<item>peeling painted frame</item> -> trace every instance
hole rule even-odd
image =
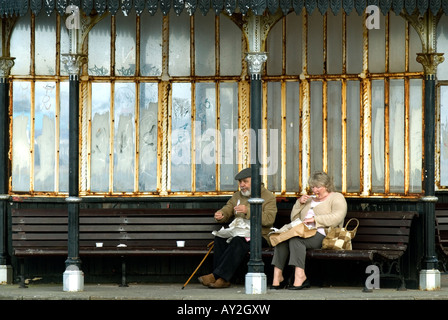
[[[327,27],[328,12],[323,15],[323,53],[324,61],[322,74],[308,74],[309,52],[309,14],[303,9],[301,40],[303,44],[301,53],[302,71],[300,75],[287,75],[286,70],[286,46],[287,40],[286,15],[278,20],[282,25],[282,71],[280,75],[263,74],[263,126],[267,129],[267,112],[268,108],[267,85],[271,82],[280,82],[281,102],[281,151],[279,171],[281,175],[281,185],[279,190],[274,190],[278,196],[294,196],[307,191],[307,180],[311,172],[311,112],[310,95],[312,83],[322,83],[322,170],[327,171],[329,167],[328,122],[328,83],[339,82],[341,85],[341,170],[338,174],[341,191],[348,196],[359,197],[378,196],[417,198],[422,192],[410,192],[409,101],[409,81],[413,79],[423,79],[423,71],[411,72],[409,67],[410,55],[410,24],[405,21],[405,69],[401,72],[390,72],[389,59],[389,14],[385,16],[385,73],[369,73],[369,31],[363,26],[362,72],[358,74],[347,74],[347,16],[345,12],[341,13],[342,17],[342,74],[329,74],[326,69],[328,56]],[[169,22],[173,15],[167,15],[162,17],[162,76],[140,76],[141,16],[136,16],[136,57],[135,76],[120,76],[111,71],[111,76],[91,76],[85,66],[80,80],[82,111],[81,117],[80,162],[80,193],[84,196],[163,196],[230,195],[232,191],[220,191],[220,166],[216,164],[216,190],[205,192],[196,191],[195,165],[191,165],[191,189],[183,192],[171,192],[171,123],[172,87],[173,83],[191,83],[192,89],[191,99],[192,107],[191,115],[195,115],[195,84],[203,82],[215,82],[216,100],[219,101],[219,83],[230,82],[238,83],[238,128],[245,132],[250,128],[249,93],[250,85],[246,63],[242,54],[239,62],[242,67],[241,75],[231,76],[220,75],[220,19],[227,19],[222,15],[214,15],[215,39],[215,75],[207,76],[195,76],[195,17],[190,15],[190,75],[176,77],[168,75],[169,55]],[[134,82],[136,95],[135,115],[138,120],[139,84],[145,82],[158,82],[158,138],[157,186],[155,192],[139,192],[138,187],[138,144],[139,140],[138,123],[136,120],[134,188],[134,192],[122,192],[113,190],[113,161],[110,161],[109,174],[109,189],[104,192],[92,192],[90,186],[90,137],[92,133],[90,123],[92,84],[98,82],[111,82],[111,115],[113,110],[114,82]],[[403,192],[391,191],[390,187],[389,100],[389,82],[394,79],[404,80],[405,103],[404,180]],[[300,90],[300,131],[301,135],[298,158],[300,165],[296,176],[299,183],[299,190],[288,190],[286,184],[287,167],[286,156],[286,87],[288,82],[298,82]],[[347,81],[358,81],[360,94],[359,105],[360,110],[359,137],[360,151],[359,160],[360,174],[358,191],[348,191],[347,180],[347,159],[348,155],[347,134]],[[372,189],[372,83],[376,80],[384,80],[384,114],[384,138],[384,191],[375,193]],[[60,56],[60,34],[61,16],[57,15],[57,39],[56,76],[37,76],[34,70],[34,31],[35,23],[34,15],[31,15],[31,74],[27,76],[12,76],[12,81],[56,81],[58,87],[67,78],[61,75]],[[250,146],[249,135],[244,135],[238,142],[239,169],[250,165]],[[101,19],[111,19],[111,52],[115,51],[116,16],[111,16],[106,13],[92,20],[93,25]],[[51,196],[63,195],[57,188],[52,192],[39,192],[34,190],[32,179],[34,170],[30,168],[30,191],[24,194]],[[243,52],[247,52],[247,41],[241,36],[241,47]],[[109,144],[113,151],[113,118]],[[114,70],[115,58],[111,53],[110,70]],[[192,138],[191,148],[194,162],[195,142]],[[84,41],[83,53],[88,54],[87,41]],[[263,182],[268,185],[267,175],[263,175]],[[220,122],[217,118],[216,129],[220,130]],[[220,148],[216,149],[216,160],[219,156]],[[220,106],[218,101],[216,108],[219,116]],[[33,156],[32,145],[29,152]],[[233,20],[241,18],[234,15]],[[264,140],[267,145],[266,134]],[[31,129],[33,136],[33,123]],[[195,129],[193,124],[191,132]]]

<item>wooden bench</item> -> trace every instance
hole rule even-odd
[[[213,241],[212,231],[220,229],[222,225],[215,222],[213,217],[214,209],[117,209],[101,208],[103,209],[80,209],[80,230],[79,249],[80,257],[97,255],[122,257],[122,285],[126,286],[125,256],[156,255],[203,255],[207,253],[209,244]],[[379,266],[383,276],[393,276],[400,280],[401,288],[405,287],[404,278],[401,272],[401,258],[408,247],[411,224],[417,212],[348,212],[346,220],[355,217],[360,221],[357,235],[353,241],[353,251],[308,250],[307,255],[308,259],[330,259],[371,261]],[[67,256],[67,209],[12,209],[12,240],[13,254],[19,258],[34,256]],[[290,221],[290,209],[278,210],[275,226],[279,228]],[[273,257],[273,248],[263,248],[262,253],[263,257]],[[21,287],[24,279],[23,263],[20,263]],[[180,240],[185,242],[185,247],[178,247],[176,242]],[[100,248],[96,243],[103,243]]]
[[[214,209],[80,209],[79,236],[79,256],[118,256],[123,258],[122,267],[122,286],[126,285],[124,257],[129,256],[156,255],[202,255],[208,251],[208,245],[213,241],[214,237],[211,232],[219,229],[223,226],[215,222],[213,217]],[[23,258],[33,256],[67,256],[67,246],[68,214],[66,209],[51,209],[12,209],[12,242],[13,254],[20,259],[21,286],[24,287],[24,269]],[[177,241],[185,241],[185,245],[181,247],[177,246]]]
[[[448,211],[448,204],[437,204],[435,214],[435,228],[436,244],[436,248],[438,252],[439,260],[441,266],[445,272],[448,271]]]
[[[329,250],[317,249],[307,250],[307,259],[345,260],[369,261],[379,267],[382,277],[390,277],[398,279],[400,283],[399,289],[405,289],[405,284],[404,277],[401,272],[401,258],[406,251],[409,243],[411,227],[413,219],[418,215],[417,212],[405,212],[401,211],[383,212],[364,211],[362,212],[348,212],[345,219],[344,225],[350,218],[356,218],[360,221],[356,236],[352,241],[353,250]],[[278,219],[286,222],[286,216],[290,216],[290,211],[284,210],[278,211]],[[350,224],[349,229],[351,230],[354,225]]]

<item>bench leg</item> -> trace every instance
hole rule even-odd
[[[26,284],[25,283],[24,259],[25,258],[18,258],[19,268],[19,288],[27,288]]]
[[[393,278],[398,280],[400,284],[397,288],[397,291],[405,291],[407,290],[405,280],[403,274],[402,275],[400,264],[401,266],[401,261],[399,258],[398,260],[388,261],[386,263],[387,267],[387,272],[385,272],[385,267],[383,262],[379,263],[375,263],[375,265],[378,265],[380,269],[380,274],[381,278]],[[395,272],[392,272],[394,268]]]
[[[126,263],[125,258],[126,257],[122,256],[122,270],[121,285],[120,283],[119,287],[128,287],[126,279]]]

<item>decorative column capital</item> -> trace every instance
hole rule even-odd
[[[422,64],[424,69],[426,78],[435,78],[435,77],[437,70],[437,66],[445,60],[444,56],[443,58],[444,53],[440,53],[431,52],[427,53],[417,53],[417,59],[416,57],[417,62],[418,62]]]
[[[249,72],[251,76],[251,79],[261,79],[261,75],[263,64],[263,63],[267,61],[267,54],[264,52],[248,52],[246,55],[246,61],[248,62]]]
[[[14,66],[14,62],[15,58],[13,57],[0,57],[0,78],[3,83],[5,81],[2,79],[6,78],[10,75],[11,68]]]
[[[62,54],[61,56],[61,60],[65,67],[68,73],[70,78],[75,78],[79,77],[80,70],[83,64],[87,62],[87,56],[83,54],[74,54],[68,53],[70,54]]]

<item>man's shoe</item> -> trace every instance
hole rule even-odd
[[[205,286],[209,286],[210,284],[215,283],[216,280],[212,272],[211,274],[205,275],[198,278],[199,282]]]
[[[221,278],[220,278],[214,282],[208,285],[209,288],[227,288],[231,286],[230,282],[228,282]]]

